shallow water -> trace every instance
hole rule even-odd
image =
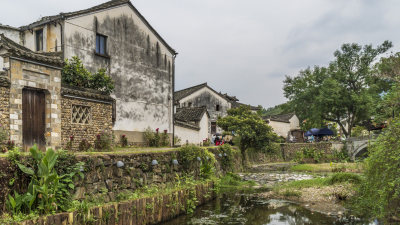
[[[261,199],[253,194],[248,194],[228,193],[220,196],[213,201],[197,208],[195,212],[191,215],[181,216],[169,222],[163,223],[163,225],[215,225],[219,224],[240,225],[302,225],[315,224],[322,225],[326,224],[335,225],[350,224],[350,225],[373,224],[378,224],[377,222],[369,221],[364,221],[354,218],[342,218],[324,215],[324,214],[313,212],[305,208],[294,203],[280,200],[269,200]]]

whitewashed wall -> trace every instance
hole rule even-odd
[[[275,121],[270,121],[269,124],[273,129],[276,134],[285,138],[287,138],[288,134],[288,133],[291,129],[290,123],[279,122]]]
[[[186,144],[186,143],[199,145],[202,144],[203,140],[209,138],[209,128],[208,130],[209,123],[209,119],[206,113],[203,116],[203,117],[199,123],[200,129],[201,130],[195,130],[183,127],[176,125],[175,128],[175,135],[179,137],[181,139],[181,143],[179,144]]]
[[[106,10],[65,20],[65,57],[79,56],[91,71],[95,71],[100,68],[107,68],[115,83],[115,91],[113,95],[117,103],[117,116],[114,130],[133,131],[143,131],[148,128],[172,131],[173,110],[172,105],[172,69],[173,65],[172,54],[162,42],[144,23],[127,4]],[[95,55],[95,45],[96,31],[107,36],[107,52],[110,57],[109,59]],[[159,65],[155,65],[157,51],[161,55]]]
[[[12,40],[17,43],[20,43],[20,32],[17,30],[6,28],[0,27],[0,34],[3,34],[8,38]],[[0,57],[0,71],[3,71],[4,65],[4,61],[2,57]]]

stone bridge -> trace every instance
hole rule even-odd
[[[361,157],[368,152],[367,151],[367,150],[370,144],[376,141],[376,136],[372,135],[370,136],[356,137],[352,137],[347,139],[347,150],[350,157],[353,161],[356,157]]]

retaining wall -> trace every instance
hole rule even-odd
[[[26,221],[20,224],[27,225],[69,225],[88,224],[84,217],[93,221],[95,221],[89,224],[101,225],[112,225],[116,224],[121,225],[139,225],[156,224],[165,221],[167,221],[181,214],[185,213],[186,204],[190,197],[189,194],[189,190],[181,190],[168,194],[152,197],[104,205],[103,206],[91,208],[88,213],[84,213],[85,216],[76,212],[55,214],[38,220]],[[195,187],[197,201],[196,206],[203,204],[215,197],[213,191],[214,183],[207,183],[205,184],[200,184]]]

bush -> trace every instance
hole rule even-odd
[[[348,182],[349,183],[358,184],[362,181],[361,176],[353,173],[347,173],[339,172],[341,173],[336,173],[329,177],[329,178],[327,181],[328,184],[331,185],[338,183]]]
[[[29,166],[21,163],[15,158],[15,162],[21,171],[30,177],[30,182],[27,190],[23,195],[15,191],[13,196],[9,195],[7,202],[7,208],[15,215],[22,213],[30,214],[30,213],[35,212],[42,214],[54,213],[60,210],[65,210],[68,208],[66,204],[71,202],[70,190],[74,191],[73,179],[78,172],[83,178],[83,174],[78,171],[78,167],[82,164],[77,164],[70,172],[60,175],[59,176],[54,166],[58,163],[59,153],[49,148],[45,153],[40,152],[36,145],[30,149],[30,156],[33,161],[33,165]]]
[[[233,171],[234,167],[234,154],[236,153],[234,149],[229,144],[225,144],[221,146],[217,149],[221,152],[222,158],[220,161],[221,165],[221,168],[225,171]]]
[[[111,134],[107,132],[102,132],[96,136],[96,138],[94,146],[96,150],[101,151],[111,151],[112,149],[112,145],[113,139]]]
[[[198,165],[199,162],[200,164],[200,176],[203,178],[208,178],[214,174],[214,170],[215,170],[214,166],[216,161],[214,155],[207,150],[197,146],[193,145],[187,145],[179,149],[178,155],[178,159],[180,163],[186,172],[191,172],[196,168],[192,167]]]
[[[124,134],[120,136],[120,143],[121,147],[127,147],[128,145],[128,140],[125,134]]]
[[[85,139],[83,139],[79,144],[79,151],[87,151],[93,146]]]
[[[63,83],[71,86],[84,88],[88,88],[100,91],[104,93],[110,94],[114,89],[114,85],[113,81],[110,76],[107,75],[105,69],[100,69],[94,74],[90,73],[83,65],[81,60],[75,56],[68,60],[65,61],[65,65],[62,71],[62,81]]]
[[[306,148],[303,148],[299,151],[297,151],[295,156],[294,161],[298,162],[299,163],[306,163],[312,161],[310,162],[320,163],[323,156],[323,153],[319,150],[318,149],[305,147]]]
[[[162,147],[169,146],[170,144],[169,140],[169,136],[166,129],[165,131],[164,129],[164,133],[160,135],[159,132],[159,128],[156,129],[156,132],[153,132],[151,128],[149,127],[144,131],[143,136],[144,140],[147,146],[152,147]]]
[[[378,138],[374,144],[373,143],[369,149],[369,156],[365,162],[365,179],[358,188],[357,193],[352,202],[353,211],[361,215],[389,220],[394,219],[399,220],[400,210],[400,181],[399,177],[400,171],[400,118],[396,118],[391,123]]]

